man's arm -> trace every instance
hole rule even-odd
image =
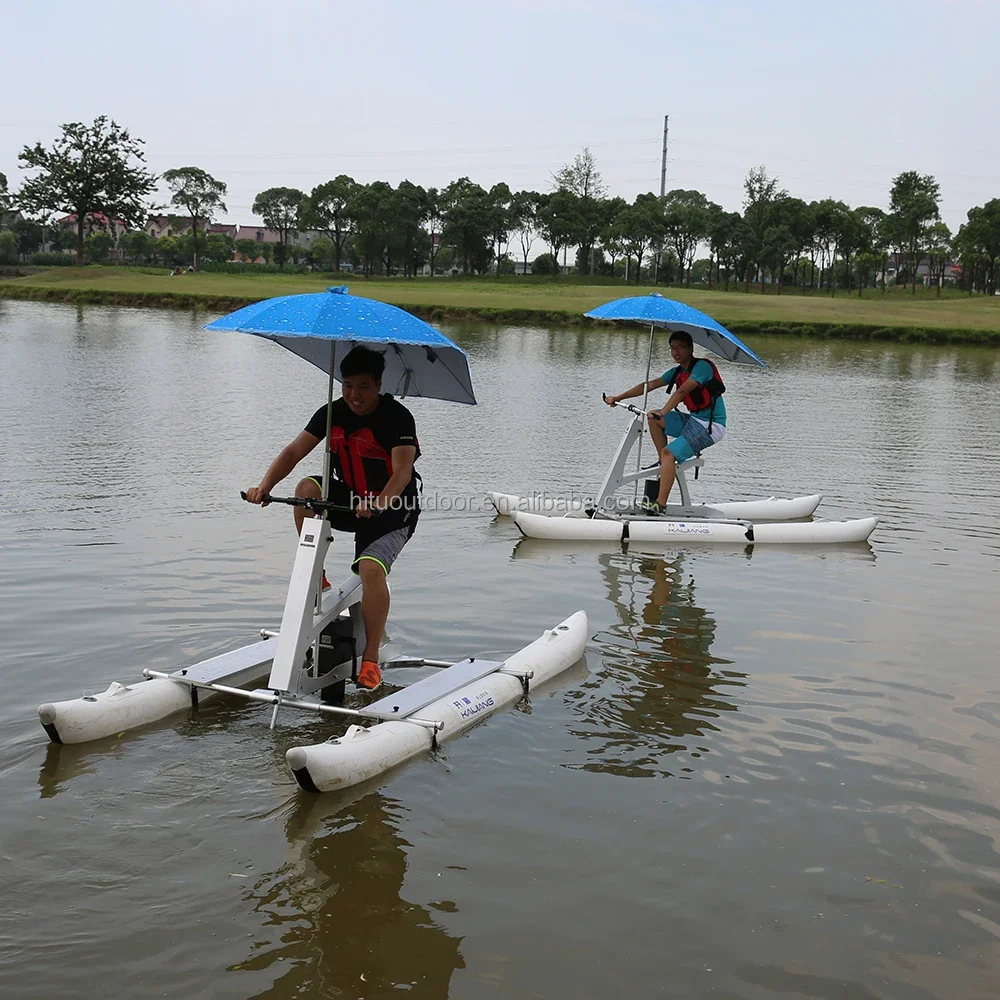
[[[371,497],[357,508],[357,516],[369,516],[371,511],[383,511],[389,509],[391,501],[402,494],[412,478],[414,464],[416,457],[416,446],[403,445],[392,448],[391,457],[393,472],[385,487],[377,497]]]
[[[291,473],[297,464],[323,440],[304,430],[277,455],[257,487],[252,487],[246,491],[246,498],[248,502],[259,504],[263,503],[274,487]]]
[[[658,410],[653,411],[649,411],[649,415],[661,417],[677,407],[682,400],[691,392],[698,387],[701,383],[692,378],[688,378],[685,383],[672,393],[663,407]]]
[[[646,382],[640,383],[620,394],[611,396],[606,396],[605,401],[608,405],[612,405],[625,399],[634,398],[642,395],[644,391],[652,391],[666,385],[666,381],[659,377]]]

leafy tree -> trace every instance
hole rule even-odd
[[[707,284],[710,280],[714,264],[712,258],[699,258],[693,262],[690,269],[689,278],[689,282],[697,284]]]
[[[144,168],[143,142],[101,115],[90,125],[71,123],[62,125],[62,134],[48,150],[39,143],[32,147],[25,146],[18,158],[24,169],[39,171],[24,183],[18,195],[19,204],[26,210],[34,213],[61,212],[76,215],[76,263],[82,266],[84,258],[84,231],[88,217],[103,215],[107,220],[120,219],[128,226],[139,229],[147,213],[146,199],[155,187],[155,176]]]
[[[503,254],[498,262],[498,274],[508,276],[516,274],[516,262],[507,254]]]
[[[912,280],[912,292],[915,296],[917,270],[926,250],[926,243],[930,225],[939,220],[940,188],[933,175],[922,175],[915,171],[905,171],[894,179],[890,194],[890,232],[893,244],[901,253],[907,263],[907,270]]]
[[[11,202],[7,178],[5,174],[0,171],[0,222],[2,222],[3,216],[11,209]]]
[[[936,296],[940,297],[945,271],[951,256],[952,242],[952,235],[948,226],[943,222],[939,221],[930,226],[926,234],[926,249],[929,267],[929,277],[935,281],[936,287]]]
[[[787,192],[779,187],[778,179],[769,177],[763,165],[749,171],[744,181],[744,202],[743,225],[740,230],[742,246],[741,251],[748,265],[752,263],[753,267],[746,267],[746,291],[748,291],[751,278],[760,269],[761,255],[764,249],[766,231],[772,225],[779,210],[778,203],[787,197]],[[760,290],[764,293],[763,283]]]
[[[581,217],[580,212],[581,198],[568,190],[560,189],[540,200],[538,212],[539,231],[550,247],[557,264],[553,273],[556,277],[561,272],[558,263],[560,250],[573,242],[580,232]]]
[[[983,276],[979,286],[991,295],[996,293],[998,273],[1000,269],[1000,199],[992,199],[984,204],[970,209],[967,214],[967,222],[961,226],[955,240],[955,247],[963,262],[963,269],[971,273],[962,275],[968,291],[972,292],[976,271],[981,271]]]
[[[813,244],[816,224],[814,211],[812,206],[797,198],[784,198],[781,204],[780,213],[784,225],[786,225],[791,235],[794,245],[792,253],[792,284],[797,286],[802,257]]]
[[[164,265],[173,266],[182,262],[182,258],[176,237],[168,236],[164,236],[155,239],[154,248],[154,254]]]
[[[565,165],[553,175],[554,189],[568,191],[583,199],[589,198],[595,200],[603,198],[607,190],[589,147],[585,147],[571,163]]]
[[[783,222],[771,226],[764,232],[762,244],[760,250],[760,261],[771,273],[772,281],[777,287],[778,294],[780,294],[785,268],[797,251],[797,243],[788,225]]]
[[[205,240],[205,255],[215,261],[227,262],[232,260],[235,243],[234,238],[225,233],[210,233]]]
[[[193,246],[193,264],[195,271],[199,271],[200,248],[204,228],[218,212],[227,212],[223,199],[227,190],[227,185],[217,180],[199,167],[183,167],[165,171],[162,177],[172,192],[171,204],[184,209],[190,224]]]
[[[422,260],[418,261],[427,249],[425,242],[420,237],[427,237],[423,227],[429,209],[427,193],[425,189],[404,179],[392,195],[390,211],[394,219],[394,241],[398,246],[402,258],[404,275],[415,275],[417,267],[422,265]]]
[[[10,231],[0,231],[0,265],[12,265],[18,263],[18,248],[17,239],[14,233]]]
[[[25,259],[41,247],[44,235],[44,227],[37,222],[19,218],[14,224],[12,230],[17,241],[20,256]]]
[[[315,238],[310,249],[314,264],[321,269],[335,271],[339,270],[339,261],[336,261],[334,240],[321,234]]]
[[[155,247],[155,241],[142,228],[123,234],[119,239],[119,247],[127,258],[131,258],[135,262],[148,260],[152,257]]]
[[[442,201],[440,192],[434,187],[427,190],[427,211],[426,222],[429,240],[428,245],[428,253],[431,277],[435,275],[438,265],[438,255],[441,249],[440,241],[442,236],[444,221],[442,214]]]
[[[812,205],[815,224],[814,233],[814,241],[821,254],[821,288],[823,270],[826,270],[828,287],[833,295],[835,293],[834,266],[838,250],[847,230],[850,209],[844,202],[833,199],[825,199]]]
[[[532,275],[544,275],[551,276],[558,272],[558,266],[556,258],[550,253],[542,253],[535,258],[531,263]]]
[[[332,243],[335,250],[330,257],[332,264],[331,270],[339,272],[344,253],[344,245],[350,234],[351,222],[348,211],[348,207],[359,186],[352,177],[342,174],[331,180],[314,188],[309,197],[305,213],[305,228],[313,228],[323,230]]]
[[[507,184],[501,182],[493,186],[488,193],[486,206],[491,237],[494,249],[493,253],[499,273],[499,262],[509,243],[511,233],[514,227],[513,204],[513,197]]]
[[[848,207],[841,217],[838,229],[838,249],[843,261],[843,272],[848,294],[852,290],[854,254],[858,251],[864,237],[859,220],[856,214]],[[835,291],[831,290],[831,296]]]
[[[639,283],[643,258],[647,251],[663,239],[665,231],[661,202],[659,198],[651,193],[637,195],[634,203],[621,211],[611,224],[612,238],[618,241],[623,253],[627,258],[634,255],[636,259],[635,282]]]
[[[87,262],[98,263],[106,261],[110,250],[114,242],[113,238],[108,233],[101,231],[97,231],[84,238],[84,249]]]
[[[886,260],[885,214],[880,208],[864,206],[853,210],[856,228],[855,265],[858,275],[858,294],[862,297],[864,287],[868,285],[870,276],[881,271],[884,283]]]
[[[663,201],[664,211],[663,226],[667,244],[674,250],[680,265],[682,282],[685,270],[689,269],[694,260],[699,243],[710,235],[710,226],[713,208],[720,208],[711,204],[703,193],[693,190],[676,189],[667,193]],[[691,276],[689,270],[687,277],[690,286]]]
[[[415,233],[412,244],[409,249],[407,263],[409,274],[414,275],[429,262],[431,250],[431,238],[424,228],[418,228]]]
[[[572,163],[564,165],[554,176],[554,186],[556,190],[568,191],[578,197],[578,229],[572,240],[579,245],[578,259],[585,264],[581,273],[590,273],[591,252],[608,221],[601,210],[601,202],[605,197],[607,190],[590,149],[586,147],[574,159]]]
[[[383,263],[384,252],[389,242],[393,218],[393,189],[386,181],[376,181],[366,185],[359,185],[347,208],[364,262],[364,274],[370,277]]]
[[[451,271],[455,266],[456,256],[453,248],[448,246],[441,246],[436,254],[434,267],[442,272],[447,273]]]
[[[289,234],[300,227],[300,217],[306,197],[298,188],[276,187],[265,190],[257,195],[252,206],[252,212],[262,218],[266,226],[278,232],[281,251],[275,248],[274,255],[279,266],[283,268],[287,254],[287,243]]]
[[[542,196],[537,192],[524,190],[515,193],[512,199],[511,208],[512,226],[517,233],[522,251],[522,260],[527,263],[530,250],[532,245],[539,233],[540,223],[538,217],[539,204]]]
[[[604,224],[598,238],[604,251],[610,258],[608,270],[613,277],[616,272],[616,260],[625,254],[624,247],[620,233],[615,225],[615,221],[618,217],[629,205],[624,198],[616,197],[602,201],[602,214]]]
[[[235,248],[245,262],[251,263],[261,256],[260,250],[261,244],[252,239],[243,237],[235,240]]]
[[[76,235],[73,230],[64,228],[57,223],[50,225],[49,230],[50,238],[49,242],[50,246],[53,251],[59,251],[74,250],[76,246]]]
[[[441,209],[444,222],[442,240],[452,245],[463,264],[462,272],[468,274],[471,269],[483,274],[489,264],[491,253],[489,246],[491,227],[487,193],[482,187],[470,181],[469,177],[462,177],[448,185],[441,193]]]
[[[716,259],[717,273],[725,266],[725,289],[728,290],[733,263],[739,252],[742,241],[743,220],[738,212],[725,212],[720,210],[712,213],[709,230],[709,242],[710,248]],[[722,278],[717,276],[717,281]]]

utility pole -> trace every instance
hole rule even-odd
[[[661,166],[660,193],[660,197],[663,198],[665,194],[665,190],[667,163],[668,131],[669,115],[664,116],[663,140]]]
[[[667,162],[668,130],[669,116],[665,114],[664,119],[660,187],[661,206],[665,193]],[[661,247],[657,255],[657,274],[656,278],[657,282],[659,271],[662,267],[662,263],[663,251]]]

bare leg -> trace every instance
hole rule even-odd
[[[315,480],[307,478],[300,481],[295,490],[295,497],[309,499],[322,499],[322,493]],[[296,532],[300,537],[303,522],[306,517],[310,518],[315,517],[313,513],[302,507],[292,507]]]
[[[662,421],[654,420],[649,420],[648,424],[656,455],[660,456],[667,443],[666,435]]]
[[[668,448],[664,447],[661,452],[660,483],[657,502],[661,507],[666,505],[671,490],[675,482],[676,468],[676,461],[674,455]]]
[[[363,585],[361,607],[366,637],[366,644],[362,659],[378,662],[379,656],[379,648],[388,614],[390,602],[390,596],[385,573],[381,565],[372,559],[362,559],[358,565],[358,571]]]

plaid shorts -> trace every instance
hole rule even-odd
[[[710,447],[715,443],[710,435],[706,424],[688,414],[672,410],[666,415],[664,426],[666,434],[673,439],[667,446],[678,462],[684,462]]]

